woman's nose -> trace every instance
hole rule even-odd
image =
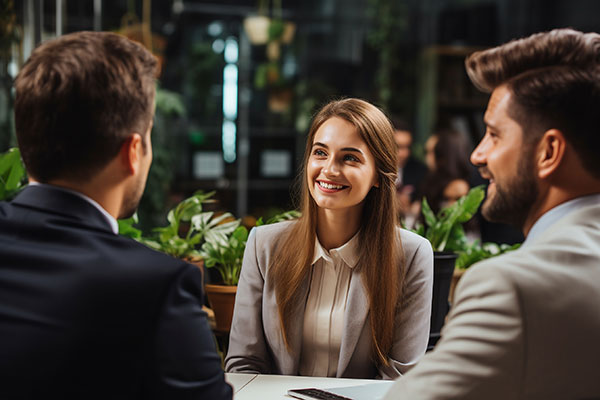
[[[338,175],[339,173],[339,168],[335,159],[331,158],[326,162],[326,163],[323,169],[323,173],[326,175]]]

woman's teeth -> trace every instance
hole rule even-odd
[[[318,181],[320,182],[317,183],[322,187],[328,189],[341,189],[345,186],[341,185],[336,185],[323,182]]]

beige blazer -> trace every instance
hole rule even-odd
[[[225,362],[227,372],[246,372],[272,374],[297,375],[301,350],[304,309],[309,290],[310,276],[303,284],[303,301],[297,305],[295,324],[290,331],[292,352],[288,352],[281,336],[280,323],[273,284],[270,280],[268,267],[273,256],[273,247],[293,222],[284,222],[255,228],[249,234],[237,293],[228,353]],[[404,296],[404,308],[398,311],[395,323],[395,339],[390,355],[390,367],[378,369],[373,361],[368,304],[361,274],[356,271],[352,273],[344,320],[344,328],[337,371],[337,377],[372,378],[379,376],[386,378],[395,378],[409,369],[425,353],[429,333],[433,277],[433,253],[428,241],[409,231],[398,229],[405,255],[407,272]]]
[[[474,266],[463,276],[456,292],[456,300],[436,348],[422,359],[415,368],[395,383],[385,399],[533,399],[600,399],[600,204],[580,208],[557,221],[542,234],[517,251],[485,261]]]

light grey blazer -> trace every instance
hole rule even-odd
[[[425,356],[413,369],[394,384],[386,399],[488,399],[600,399],[600,204],[581,208],[561,218],[540,235],[517,251],[482,262],[474,266],[463,276],[457,288],[455,302],[436,348]]]
[[[269,267],[277,241],[294,222],[283,222],[254,228],[250,233],[246,249],[237,293],[228,353],[225,361],[226,371],[271,374],[298,375],[303,330],[304,310],[308,294],[310,277],[305,280],[302,287],[303,301],[297,305],[295,321],[290,330],[291,334],[290,343],[293,352],[288,352],[282,338],[274,287],[269,277]],[[368,378],[395,378],[411,368],[425,352],[429,334],[433,278],[433,254],[429,242],[416,234],[398,228],[403,247],[407,271],[402,309],[398,309],[395,321],[394,343],[389,355],[390,367],[377,369],[371,349],[371,337],[367,296],[360,272],[352,273],[344,319],[344,325],[337,373],[337,377]],[[397,304],[399,299],[389,299]]]

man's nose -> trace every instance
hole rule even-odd
[[[473,165],[478,166],[482,165],[486,165],[486,153],[485,138],[480,141],[480,142],[477,146],[473,151],[470,157],[470,160]]]

